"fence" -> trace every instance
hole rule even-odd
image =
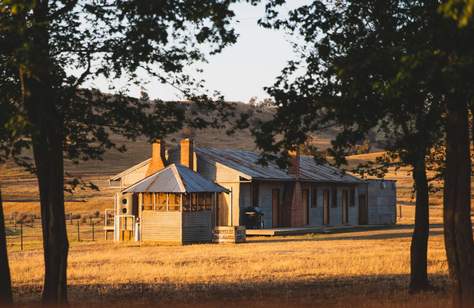
[[[33,218],[23,221],[13,218],[5,217],[5,222],[7,242],[9,249],[16,250],[25,250],[42,247],[42,233],[41,220],[38,218]],[[103,219],[99,217],[83,219],[85,218],[74,219],[71,217],[66,220],[66,226],[68,238],[70,245],[79,242],[103,240],[104,236],[103,229]]]

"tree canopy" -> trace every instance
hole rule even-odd
[[[68,244],[64,218],[64,158],[77,163],[83,160],[100,159],[105,151],[110,149],[125,150],[123,146],[112,141],[111,134],[121,135],[131,139],[144,135],[150,140],[161,137],[186,125],[200,128],[206,126],[221,127],[232,113],[232,108],[219,96],[207,93],[200,80],[191,77],[189,70],[192,64],[205,60],[207,55],[219,52],[238,38],[231,25],[234,14],[230,6],[238,0],[221,1],[175,0],[150,1],[132,0],[115,1],[109,0],[8,0],[0,2],[0,155],[2,159],[12,158],[37,174],[39,185],[45,256],[45,275],[43,297],[44,302],[67,302],[66,276]],[[159,100],[151,101],[145,95],[139,99],[128,99],[117,89],[113,89],[117,95],[106,95],[80,88],[89,80],[101,77],[111,80],[125,78],[130,84],[139,83],[140,72],[182,90],[185,99],[194,101],[200,107],[190,111],[194,114],[192,122],[185,118],[185,107]],[[26,148],[33,149],[34,164],[23,154]]]

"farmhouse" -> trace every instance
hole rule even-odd
[[[374,224],[394,224],[396,219],[396,189],[394,181],[380,180],[363,180],[331,166],[316,163],[313,157],[290,153],[291,164],[287,171],[270,162],[266,167],[258,164],[259,154],[244,150],[195,147],[191,139],[183,139],[177,149],[166,150],[164,142],[158,141],[152,145],[152,157],[110,178],[110,185],[121,190],[116,194],[114,209],[109,211],[115,224],[105,229],[114,235],[115,240],[131,239],[186,243],[211,241],[213,232],[224,226],[270,229],[275,228],[294,228]]]

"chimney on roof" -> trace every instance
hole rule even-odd
[[[181,140],[180,145],[180,164],[189,168],[193,170],[194,168],[194,153],[193,140],[189,138],[186,138]]]
[[[288,174],[297,178],[300,176],[300,150],[298,146],[295,150],[289,150],[288,153],[289,159]]]
[[[152,143],[152,158],[146,173],[146,177],[162,169],[166,166],[165,149],[165,142],[159,139]]]

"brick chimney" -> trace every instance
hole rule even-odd
[[[194,168],[194,157],[193,140],[189,138],[186,138],[181,140],[180,145],[180,164],[189,168],[193,170]]]
[[[165,142],[161,140],[157,139],[152,145],[152,156],[151,161],[146,173],[146,177],[162,169],[166,166],[165,149]]]
[[[289,175],[299,178],[300,174],[300,151],[298,147],[296,150],[290,150],[288,151],[289,161],[288,171],[287,171]]]
[[[289,161],[288,171],[288,175],[295,177],[295,181],[293,183],[292,192],[292,196],[290,208],[290,227],[301,227],[305,225],[304,216],[304,211],[302,199],[302,189],[300,179],[300,147],[298,147],[294,150],[288,151]]]

